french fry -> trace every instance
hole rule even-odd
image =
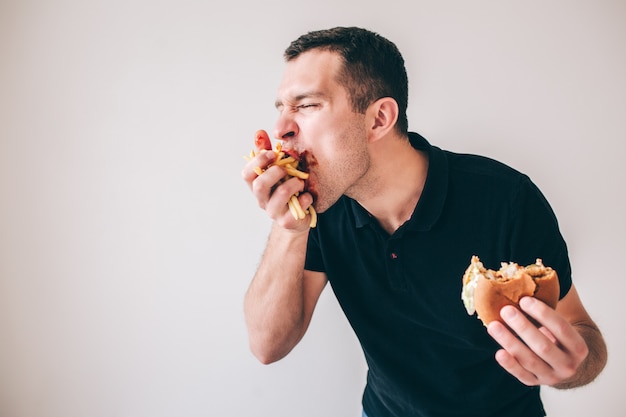
[[[282,143],[278,142],[273,151],[275,154],[275,161],[266,168],[275,165],[282,166],[286,172],[286,176],[282,179],[284,181],[292,177],[296,177],[303,180],[308,179],[309,175],[308,173],[301,171],[297,168],[298,163],[297,159],[289,155],[285,156],[285,152],[282,151]],[[288,200],[288,207],[293,217],[297,220],[304,219],[308,214],[310,217],[310,227],[315,229],[317,222],[317,214],[312,205],[307,210],[303,210],[300,204],[296,193]],[[244,157],[248,162],[260,153],[253,149],[249,155],[245,155]],[[259,166],[254,167],[254,171],[257,175],[261,175],[265,170]]]
[[[298,200],[297,195],[292,195],[290,199],[297,213],[297,215],[296,219],[304,219],[306,216],[306,214],[302,208]]]
[[[317,214],[313,206],[310,206],[307,210],[311,217],[310,226],[311,228],[315,228],[317,223]]]
[[[290,198],[288,201],[288,207],[293,217],[297,220],[299,219],[298,211],[297,210],[292,199]]]
[[[285,171],[286,169],[288,175],[302,179],[308,179],[309,175],[308,173],[305,173],[289,165],[285,165]]]
[[[281,166],[290,165],[297,161],[296,160],[296,159],[290,156],[289,157],[283,158],[279,160],[278,160],[273,164],[276,165]]]

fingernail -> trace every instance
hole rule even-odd
[[[501,323],[497,321],[492,321],[487,327],[488,333],[496,337],[503,334],[504,332],[504,327]]]
[[[506,320],[514,318],[517,314],[517,310],[514,307],[510,306],[506,306],[501,309],[501,317]]]
[[[521,308],[525,310],[532,307],[532,305],[535,303],[535,299],[532,297],[525,297],[521,299],[519,303]]]

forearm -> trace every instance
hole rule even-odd
[[[307,238],[307,234],[290,232],[274,225],[269,237],[267,246],[258,269],[245,296],[244,311],[249,334],[251,350],[262,363],[269,363],[281,359],[298,343],[305,331],[308,321],[305,313],[303,275]]]
[[[597,326],[593,323],[581,323],[573,325],[586,342],[588,349],[588,355],[578,368],[574,376],[553,386],[558,389],[569,389],[583,386],[593,381],[605,367],[608,357],[606,345],[603,337]]]

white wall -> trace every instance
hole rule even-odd
[[[361,353],[330,291],[324,293],[308,335],[289,357],[271,367],[261,365],[249,354],[242,312],[242,297],[263,249],[269,225],[239,176],[256,128],[271,129],[275,116],[273,101],[282,66],[281,52],[293,38],[310,29],[360,24],[393,39],[405,55],[410,76],[410,124],[437,145],[453,150],[487,154],[530,174],[552,202],[569,243],[576,283],[588,308],[604,331],[611,354],[608,368],[594,384],[572,392],[544,391],[550,416],[622,416],[626,342],[623,315],[625,234],[626,84],[626,3],[619,0],[438,1],[432,0],[374,2],[367,0],[292,2],[277,0],[244,3],[174,0],[0,0],[0,415],[4,417],[358,416],[365,369]]]

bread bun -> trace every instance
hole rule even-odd
[[[462,299],[468,314],[473,315],[475,312],[485,325],[495,320],[501,320],[500,311],[506,305],[518,306],[519,300],[525,296],[532,296],[542,301],[554,309],[559,299],[559,283],[556,271],[549,267],[544,266],[541,259],[537,259],[535,264],[523,267],[513,262],[501,262],[501,268],[497,271],[491,270],[484,267],[478,256],[473,256],[470,264],[464,274],[463,279]]]

